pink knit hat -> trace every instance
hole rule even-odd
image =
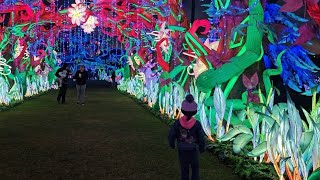
[[[194,100],[193,96],[190,94],[188,94],[185,99],[182,103],[181,110],[188,112],[193,112],[197,111],[197,104]]]

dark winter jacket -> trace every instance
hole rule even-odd
[[[186,151],[199,149],[200,152],[204,152],[205,148],[204,135],[200,122],[196,121],[192,128],[191,129],[187,129],[181,126],[180,122],[176,121],[173,126],[172,126],[168,137],[169,145],[173,148],[175,148],[175,143],[177,140],[177,146],[179,151]]]
[[[78,71],[77,71],[74,77],[75,80],[76,78],[76,84],[79,85],[85,85],[88,78],[88,74],[87,71],[82,71],[84,72]]]

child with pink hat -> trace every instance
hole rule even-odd
[[[205,149],[204,134],[201,125],[193,116],[197,113],[197,105],[192,95],[188,94],[182,104],[181,111],[185,115],[175,122],[170,131],[168,138],[170,146],[174,149],[177,140],[177,144],[179,155],[180,166],[181,172],[181,180],[189,180],[189,169],[191,165],[192,171],[192,180],[200,180],[199,169],[199,152],[203,153]]]

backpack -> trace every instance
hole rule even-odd
[[[184,151],[193,151],[198,149],[199,147],[197,141],[197,137],[194,137],[194,136],[191,131],[193,130],[191,129],[186,129],[184,128],[180,125],[177,130],[178,138],[178,149]]]

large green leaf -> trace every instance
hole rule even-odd
[[[270,116],[266,114],[259,112],[256,113],[261,115],[262,115],[262,116],[270,128],[271,126],[272,128],[272,126],[276,120],[274,119]]]
[[[291,135],[294,140],[294,141],[298,145],[302,135],[302,121],[299,112],[295,106],[295,105],[291,98],[289,94],[287,92],[287,99],[288,111],[288,115],[290,123],[290,127]]]
[[[229,133],[227,133],[218,140],[222,141],[227,141],[231,139],[237,135],[241,133],[246,134],[252,135],[252,133],[250,129],[244,125],[239,125],[235,126],[236,127],[230,129],[228,132]]]
[[[301,137],[300,144],[301,151],[304,152],[309,145],[312,139],[314,132],[312,131],[306,131],[308,132],[303,132]]]
[[[259,156],[267,151],[267,142],[265,141],[261,143],[255,148],[250,152],[247,154],[247,155],[251,157],[255,157]]]
[[[172,70],[171,71],[169,74],[169,78],[174,79],[184,68],[185,70],[185,66],[181,65],[179,65]]]
[[[161,74],[161,78],[166,79],[170,78],[170,74],[168,72],[164,72]]]
[[[252,140],[253,136],[250,134],[240,134],[240,135],[236,137],[233,143],[233,151],[236,153],[240,153],[245,146]]]
[[[225,135],[218,139],[220,141],[227,141],[239,134],[242,132],[238,129],[232,128],[228,131],[229,132],[225,134]]]
[[[241,99],[228,99],[226,103],[227,103],[227,107],[228,107],[232,106],[230,105],[233,104],[233,110],[241,110],[246,108],[246,106]]]
[[[320,176],[320,168],[317,169],[313,172],[312,173],[309,177],[308,180],[319,180]]]
[[[218,116],[219,120],[222,120],[224,117],[225,112],[226,108],[226,100],[224,95],[223,92],[219,86],[216,86],[215,90],[214,91],[214,96],[213,100],[214,102],[214,106],[216,110],[216,115]]]
[[[244,110],[240,110],[242,111],[238,111],[237,116],[242,122],[245,121],[246,117],[246,111]]]
[[[204,101],[205,106],[213,107],[214,105],[213,101],[213,97],[211,96],[209,96],[205,101],[205,103]]]
[[[302,109],[302,110],[304,114],[309,126],[307,130],[312,130],[313,129],[313,125],[312,121],[313,121],[310,114],[303,108]]]
[[[179,97],[180,99],[184,99],[185,93],[185,92],[182,86],[179,84],[175,82],[173,82],[173,85],[175,85],[179,93]]]

